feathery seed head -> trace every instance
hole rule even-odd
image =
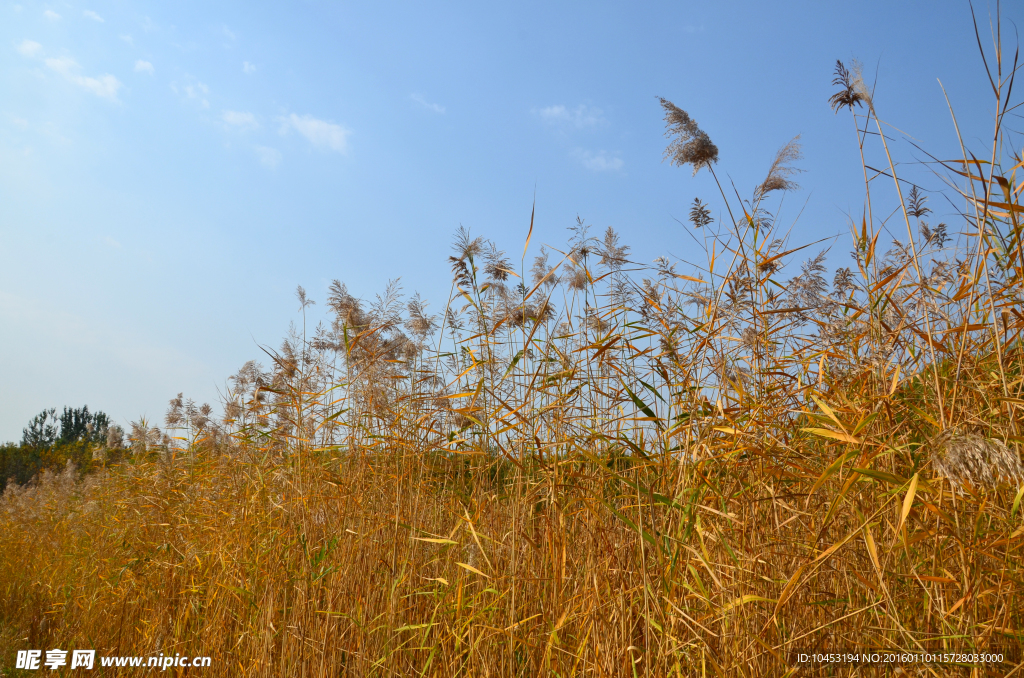
[[[672,277],[676,275],[675,266],[667,257],[662,256],[653,260],[653,262],[658,271],[659,275],[663,277]]]
[[[471,238],[470,231],[461,225],[456,233],[452,247],[457,258],[461,260],[469,259],[471,260],[483,252],[487,242],[485,238],[481,237]]]
[[[658,98],[665,112],[666,136],[672,140],[665,152],[664,158],[669,159],[671,164],[678,166],[692,165],[694,176],[702,167],[708,167],[717,162],[719,152],[717,147],[710,138],[686,112],[664,98]]]
[[[176,427],[184,421],[184,410],[183,393],[179,393],[176,397],[170,400],[168,409],[165,416],[165,422],[168,427]]]
[[[484,272],[493,283],[502,283],[508,280],[512,267],[512,263],[506,256],[504,251],[500,250],[492,243],[488,243],[489,247],[484,256],[486,262],[484,268]]]
[[[919,219],[926,214],[931,212],[930,208],[925,207],[927,196],[923,195],[915,184],[912,188],[908,196],[907,205],[907,213]]]
[[[849,292],[855,289],[854,278],[852,271],[849,267],[842,267],[837,270],[834,276],[833,283],[833,287],[834,293],[838,296],[844,296]]]
[[[603,247],[600,252],[602,256],[599,263],[608,267],[612,270],[616,271],[620,270],[623,264],[627,263],[627,257],[631,249],[628,245],[620,244],[620,236],[610,225],[605,232]]]
[[[110,449],[118,449],[123,446],[124,430],[119,426],[115,424],[108,425],[106,436],[106,446]]]
[[[435,333],[437,329],[437,317],[426,314],[427,302],[421,299],[418,292],[410,300],[407,305],[409,316],[405,324],[406,328],[416,336],[422,340],[422,339]]]
[[[699,198],[695,198],[694,202],[690,209],[689,218],[696,228],[701,228],[710,224],[714,221],[707,205],[702,203]]]
[[[549,253],[545,247],[541,247],[539,255],[534,259],[534,263],[531,269],[534,285],[543,284],[549,286],[553,286],[559,282],[559,278],[555,273],[555,267],[550,266],[548,261],[549,257]]]
[[[300,303],[300,311],[311,305],[315,305],[315,301],[309,299],[306,292],[303,287],[299,285],[296,290],[296,296]]]
[[[564,280],[570,289],[577,291],[582,291],[586,289],[589,283],[589,279],[586,270],[581,266],[576,266],[569,264],[563,277]]]
[[[829,103],[835,113],[845,106],[851,110],[855,106],[863,106],[864,97],[861,92],[863,88],[863,82],[859,75],[854,79],[841,61],[837,59],[833,84],[842,88],[829,98]],[[857,86],[858,81],[861,86]]]
[[[338,280],[333,280],[329,288],[328,305],[335,314],[338,323],[357,329],[364,327],[368,324],[361,301],[349,293],[347,286]]]
[[[773,161],[766,179],[756,190],[756,196],[759,200],[768,193],[777,190],[793,190],[799,188],[798,184],[789,179],[792,175],[801,171],[791,164],[803,158],[799,134],[778,151]]]
[[[534,321],[541,324],[547,322],[555,317],[555,310],[554,305],[546,298],[537,302],[529,312]]]
[[[1001,441],[971,433],[964,433],[954,429],[949,429],[938,436],[931,446],[931,456],[934,469],[943,477],[949,480],[956,487],[967,485],[978,487],[995,487],[1001,482],[1024,482],[1024,465],[1017,454],[1011,450]]]
[[[224,418],[223,416],[224,423],[230,424],[239,419],[243,413],[243,406],[238,401],[232,400],[226,403],[224,407]]]

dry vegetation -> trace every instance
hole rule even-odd
[[[990,59],[998,116],[988,153],[930,165],[961,213],[956,227],[928,225],[927,191],[900,179],[870,93],[856,69],[837,68],[834,109],[853,118],[865,166],[866,210],[853,223],[855,263],[825,284],[823,255],[809,257],[798,274],[782,281],[783,266],[800,250],[774,228],[769,202],[791,187],[800,146],[787,144],[747,201],[721,193],[721,217],[696,200],[690,230],[708,249],[708,266],[681,274],[666,259],[640,268],[612,230],[596,240],[580,222],[563,254],[542,250],[528,273],[488,241],[460,231],[454,242],[452,302],[436,317],[418,297],[403,302],[397,284],[368,304],[335,283],[328,301],[333,324],[294,332],[264,368],[251,362],[232,379],[223,422],[178,397],[167,416],[169,441],[144,421],[134,427],[135,458],[76,483],[69,474],[6,492],[0,514],[0,633],[7,663],[20,648],[94,648],[100,653],[213,655],[207,675],[314,676],[795,675],[797,649],[873,648],[999,650],[1015,659],[997,668],[906,667],[923,675],[1005,675],[1019,662],[1024,620],[1019,412],[1024,405],[1021,298],[1024,272],[1020,162],[1002,128],[1012,70]],[[671,162],[713,172],[719,149],[686,113],[664,99]],[[885,256],[886,227],[906,230]],[[302,312],[313,302],[299,289]]]

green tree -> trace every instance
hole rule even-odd
[[[50,408],[33,417],[29,424],[23,431],[22,446],[33,448],[49,448],[56,442],[59,437],[61,422],[55,415],[55,408]]]
[[[110,422],[109,417],[103,412],[90,413],[87,406],[75,409],[64,407],[60,420],[60,443],[86,442],[100,444],[104,442]]]
[[[86,405],[80,408],[64,407],[61,415],[56,415],[56,408],[45,409],[30,420],[24,429],[21,444],[11,443],[0,446],[0,493],[9,481],[24,485],[46,468],[59,473],[70,461],[82,474],[94,468],[93,452],[96,446],[120,447],[121,431],[104,412],[91,413]],[[108,430],[112,433],[112,442],[108,441]]]

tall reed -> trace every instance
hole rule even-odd
[[[304,321],[262,365],[251,361],[231,379],[223,423],[179,396],[167,416],[175,437],[162,440],[145,421],[135,426],[136,457],[79,483],[55,477],[5,493],[0,521],[0,630],[5,648],[91,647],[105,654],[177,653],[214,656],[204,675],[748,676],[828,673],[796,662],[798,650],[867,649],[1003,651],[1002,676],[1020,665],[1024,617],[1019,410],[1023,406],[1021,160],[1004,130],[1016,61],[1007,69],[997,43],[991,77],[997,107],[991,153],[931,165],[964,205],[956,228],[928,224],[928,191],[901,178],[880,112],[858,68],[836,67],[835,111],[852,116],[865,167],[866,208],[853,226],[854,264],[825,281],[825,255],[792,243],[775,226],[775,196],[794,187],[799,140],[784,145],[747,199],[719,193],[727,220],[717,222],[699,198],[690,213],[693,230],[708,246],[707,266],[683,274],[667,259],[640,266],[613,229],[596,238],[581,220],[563,251],[541,249],[527,269],[528,237],[518,266],[491,241],[460,229],[452,246],[452,297],[438,316],[417,296],[404,302],[397,282],[368,304],[336,281],[327,298],[331,324],[306,327],[307,294],[297,295]],[[672,163],[713,171],[719,150],[685,111],[663,99]],[[881,255],[882,215],[895,207],[908,237]],[[905,666],[924,675],[983,675],[989,668]],[[797,274],[782,278],[797,252],[806,257]]]

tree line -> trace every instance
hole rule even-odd
[[[124,433],[120,426],[113,423],[108,415],[101,411],[91,412],[87,406],[75,408],[65,406],[59,415],[56,408],[45,409],[31,419],[23,430],[21,442],[0,445],[0,491],[4,490],[8,483],[26,484],[45,470],[57,471],[62,469],[70,463],[83,474],[103,463],[109,450],[118,450],[123,447]]]

